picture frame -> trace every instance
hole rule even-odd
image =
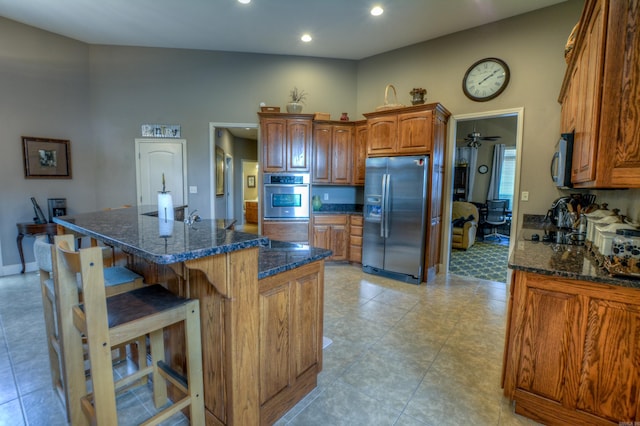
[[[216,146],[215,150],[216,178],[216,196],[224,196],[224,160],[225,154],[221,147]]]
[[[254,175],[251,175],[247,176],[247,187],[250,188],[255,188],[256,186],[256,176]]]
[[[26,179],[72,179],[70,141],[68,140],[22,136],[23,151],[24,171]]]

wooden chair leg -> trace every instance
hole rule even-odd
[[[191,398],[190,411],[190,419],[192,425],[205,425],[204,408],[203,381],[202,356],[200,330],[200,320],[199,303],[195,300],[186,305],[187,312],[185,322],[185,342],[188,352],[187,367],[188,387]]]
[[[152,375],[153,385],[154,403],[157,408],[161,406],[167,402],[167,386],[166,381],[159,371],[158,362],[164,361],[164,337],[163,328],[150,333],[150,338],[151,358],[153,366],[153,373]]]

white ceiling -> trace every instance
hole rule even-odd
[[[235,0],[0,0],[0,16],[90,44],[193,49],[320,57],[356,60],[553,5],[567,0],[253,0],[246,6]],[[235,136],[255,139],[256,130],[233,129]],[[370,16],[369,9],[374,5],[381,5],[386,11],[379,17]],[[301,43],[300,38],[306,31],[312,35],[313,42]]]
[[[335,58],[356,60],[560,3],[567,0],[253,0],[246,6],[235,0],[0,0],[0,16],[91,44],[198,49]],[[381,17],[370,16],[369,9],[376,4],[386,9]],[[302,43],[299,38],[306,31],[314,37],[311,43]]]

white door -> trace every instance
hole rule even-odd
[[[186,187],[187,183],[186,174],[186,140],[182,139],[136,139],[136,157],[137,195],[138,205],[157,205],[157,193],[163,190],[163,174],[165,183],[165,190],[171,193],[174,206],[187,205]]]

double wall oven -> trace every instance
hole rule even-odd
[[[273,240],[290,242],[302,244],[309,244],[309,206],[311,202],[311,179],[309,173],[265,173],[263,181],[264,185],[264,196],[263,200],[264,210],[264,219],[262,223],[262,234]]]
[[[273,240],[285,241],[308,244],[309,240],[310,198],[310,175],[306,173],[288,174],[281,173],[275,174],[265,173],[263,181],[264,189],[263,208],[263,234]]]
[[[309,219],[310,191],[310,174],[264,174],[264,220],[274,220]]]

